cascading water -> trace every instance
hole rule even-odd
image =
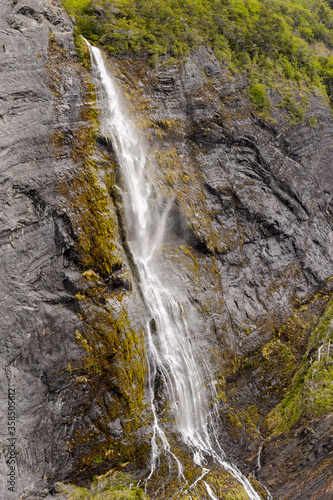
[[[87,42],[90,52],[93,71],[101,83],[100,87],[103,113],[102,131],[112,142],[125,182],[124,200],[133,256],[140,275],[140,286],[147,310],[146,346],[148,367],[150,404],[153,416],[153,428],[150,479],[157,467],[161,452],[167,453],[176,465],[183,495],[186,483],[181,462],[173,452],[168,439],[159,420],[154,387],[157,374],[162,378],[167,390],[170,403],[170,410],[183,441],[192,451],[194,462],[202,468],[202,472],[194,483],[187,488],[187,493],[210,471],[204,467],[206,463],[205,456],[210,457],[218,464],[233,475],[243,486],[251,500],[261,500],[249,482],[235,466],[226,461],[224,453],[217,441],[213,415],[208,409],[214,394],[206,388],[213,387],[211,374],[199,366],[192,347],[192,341],[195,335],[186,319],[186,313],[183,307],[173,296],[157,271],[154,255],[161,243],[169,210],[170,204],[159,210],[151,204],[153,181],[149,176],[147,170],[147,152],[135,128],[123,110],[118,91],[105,64],[100,51]],[[205,482],[208,498],[216,500],[216,496],[209,485]]]

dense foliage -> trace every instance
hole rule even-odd
[[[161,55],[177,58],[184,58],[192,48],[202,44],[211,46],[220,60],[228,64],[233,71],[237,68],[247,70],[253,84],[275,85],[277,79],[296,84],[300,89],[303,85],[312,90],[320,88],[323,83],[331,102],[333,99],[333,57],[330,52],[333,45],[333,0],[90,0],[63,0],[64,5],[76,18],[77,30],[90,40],[103,46],[111,53],[146,50],[150,56],[150,61],[154,66]],[[254,94],[260,92],[260,87],[255,87]]]

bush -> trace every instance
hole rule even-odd
[[[285,97],[285,98],[280,105],[282,107],[286,109],[290,123],[294,124],[303,122],[305,114],[305,110],[300,103],[297,103],[293,97],[289,94]]]
[[[251,100],[258,110],[264,113],[270,109],[271,107],[271,103],[267,95],[265,85],[257,83],[256,83],[251,86],[251,87],[249,91],[249,96]]]

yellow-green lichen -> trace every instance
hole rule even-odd
[[[74,38],[76,51],[80,62],[86,69],[90,70],[91,66],[91,62],[90,55],[88,47],[86,43],[75,27],[74,28]]]
[[[138,451],[134,443],[123,446],[119,443],[114,449],[115,441],[106,430],[109,423],[116,418],[122,418],[125,437],[131,435],[143,424],[143,397],[146,372],[143,331],[135,331],[131,325],[126,309],[115,309],[106,304],[102,307],[96,303],[96,292],[102,297],[104,292],[102,288],[94,291],[93,298],[87,296],[85,300],[80,302],[80,313],[83,321],[84,327],[82,332],[76,331],[75,335],[77,342],[81,345],[85,352],[82,360],[71,363],[71,372],[76,378],[84,376],[90,386],[90,398],[97,407],[104,407],[103,394],[99,394],[99,387],[101,383],[106,385],[115,395],[112,405],[107,408],[99,424],[106,432],[106,440],[99,444],[92,447],[81,459],[86,466],[96,462],[96,457],[100,457],[102,461],[107,460],[117,461],[122,460],[134,459]],[[73,446],[88,439],[92,444],[95,440],[99,441],[97,433],[94,437],[82,428],[72,439]],[[141,448],[140,453],[148,451],[148,445]]]

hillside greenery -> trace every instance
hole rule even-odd
[[[243,70],[247,72],[252,85],[264,85],[275,89],[278,82],[283,82],[291,90],[305,88],[311,91],[326,93],[332,104],[333,98],[333,0],[62,0],[70,15],[75,16],[77,33],[105,48],[111,54],[145,51],[150,55],[150,65],[156,65],[162,55],[180,59],[186,58],[191,49],[203,44],[211,47],[220,61],[228,65],[232,71]],[[260,107],[268,108],[262,86],[252,88],[252,99]]]

